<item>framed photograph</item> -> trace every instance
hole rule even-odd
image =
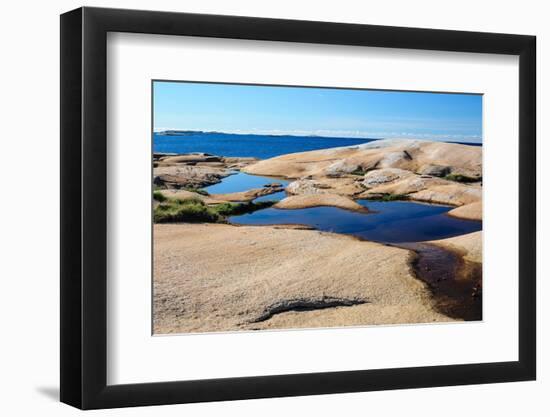
[[[61,401],[83,409],[182,403],[533,380],[536,374],[535,37],[529,36],[303,21],[95,8],[81,8],[61,15]]]

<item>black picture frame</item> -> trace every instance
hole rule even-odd
[[[61,401],[82,409],[88,409],[292,396],[534,380],[536,376],[536,51],[536,38],[531,36],[273,19],[83,7],[61,15],[61,378]],[[107,181],[106,40],[108,32],[121,32],[327,44],[518,55],[519,59],[519,314],[519,361],[505,362],[266,376],[119,385],[107,386],[107,284]]]

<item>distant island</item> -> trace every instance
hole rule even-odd
[[[155,134],[165,136],[185,136],[198,135],[205,134],[218,133],[222,133],[220,132],[207,132],[203,131],[183,130],[164,130],[166,131],[155,132]]]
[[[162,136],[189,136],[212,135],[214,134],[219,135],[225,135],[252,136],[275,137],[298,137],[296,138],[307,137],[332,138],[329,136],[323,136],[316,134],[299,135],[285,134],[273,134],[251,133],[235,133],[216,131],[190,130],[171,130],[166,130],[155,132],[153,132],[157,135]],[[353,137],[353,139],[364,140],[376,140],[381,138],[355,137]]]

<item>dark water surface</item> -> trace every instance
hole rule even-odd
[[[271,208],[239,216],[234,216],[229,219],[233,224],[252,225],[297,224],[310,226],[318,230],[353,235],[368,240],[386,243],[416,242],[430,240],[442,239],[481,230],[482,222],[454,218],[445,214],[454,207],[424,204],[405,201],[381,202],[365,200],[358,200],[359,203],[375,213],[366,214],[333,207],[319,207],[303,209],[281,209]]]
[[[405,243],[397,246],[415,251],[417,256],[413,264],[416,276],[427,284],[434,298],[434,306],[440,312],[450,317],[471,321],[482,320],[482,264],[467,261],[457,254],[435,245],[426,243]]]

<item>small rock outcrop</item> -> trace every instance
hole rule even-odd
[[[270,195],[284,190],[285,189],[281,186],[277,187],[268,187],[246,190],[248,191],[230,193],[224,194],[212,194],[211,197],[217,200],[232,202],[246,202],[251,201],[259,197]]]
[[[288,193],[293,194],[309,194],[330,193],[331,187],[324,183],[315,180],[309,179],[303,179],[294,181],[289,184],[286,189]]]
[[[350,174],[354,172],[361,171],[362,169],[359,164],[344,160],[339,161],[335,162],[329,166],[327,168],[325,172],[327,176],[332,177],[338,177],[344,174]]]
[[[425,166],[420,169],[419,174],[440,177],[444,177],[447,175],[451,173],[451,169],[449,166],[435,165],[430,164]]]
[[[385,169],[379,169],[371,171],[366,174],[362,183],[368,188],[375,187],[380,185],[389,183],[412,175],[409,171],[404,170],[396,168],[387,168]]]
[[[291,195],[276,203],[273,207],[281,209],[299,209],[325,206],[342,208],[342,209],[367,213],[368,209],[364,207],[351,198],[336,194],[322,193],[324,194],[313,194]]]
[[[200,188],[219,183],[223,178],[228,176],[236,169],[240,169],[248,165],[259,161],[255,158],[223,157],[204,153],[174,154],[169,154],[155,153],[153,159],[153,173],[154,177],[153,182],[158,187],[170,189],[193,188]]]
[[[154,184],[161,187],[168,188],[200,188],[219,183],[221,179],[231,174],[231,171],[224,168],[187,165],[183,164],[177,164],[179,165],[162,166],[154,168]]]

